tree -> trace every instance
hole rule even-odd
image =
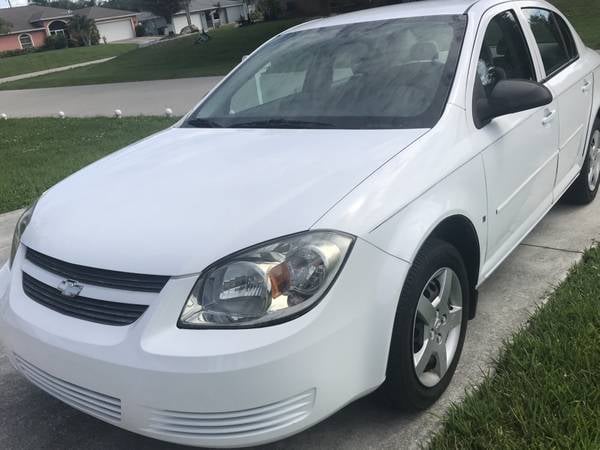
[[[11,29],[12,25],[6,21],[0,18],[0,34],[4,34],[8,33]]]
[[[257,9],[263,16],[265,20],[275,20],[281,17],[282,11],[281,5],[279,0],[260,0],[257,5]]]
[[[172,15],[180,11],[185,8],[184,0],[140,0],[139,4],[142,10],[148,10],[159,16],[164,18],[170,25],[172,22]]]
[[[76,15],[70,19],[68,26],[68,33],[71,41],[73,41],[78,45],[85,46],[98,45],[100,36],[94,20],[84,16]]]

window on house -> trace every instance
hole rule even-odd
[[[20,35],[19,36],[19,41],[22,48],[23,49],[29,49],[34,48],[34,44],[33,44],[31,36],[28,34],[22,34]]]
[[[48,28],[51,35],[58,35],[65,36],[66,34],[65,30],[66,28],[66,23],[62,21],[55,21],[50,24]]]

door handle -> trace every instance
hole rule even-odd
[[[543,118],[542,123],[544,126],[548,125],[553,122],[556,114],[556,110],[552,110],[552,111],[547,110],[544,119]]]
[[[586,80],[584,83],[584,84],[581,89],[583,93],[587,93],[590,89],[592,85],[593,84]]]

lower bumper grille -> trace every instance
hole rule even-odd
[[[120,326],[130,325],[140,318],[148,307],[147,305],[138,305],[112,302],[82,297],[78,296],[70,298],[63,296],[59,290],[51,287],[37,280],[23,271],[23,290],[27,296],[36,302],[48,308],[63,314],[80,319],[107,325]]]
[[[16,365],[22,374],[32,383],[58,399],[71,406],[84,412],[102,419],[112,421],[121,421],[121,402],[119,399],[96,392],[76,385],[60,379],[36,367],[19,356],[14,354]]]
[[[292,425],[305,419],[311,413],[315,399],[315,389],[285,400],[261,407],[239,411],[220,413],[205,413],[183,412],[163,410],[152,410],[148,431],[171,435],[186,438],[202,438],[211,439],[253,436],[269,433]]]

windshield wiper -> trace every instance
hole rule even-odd
[[[266,120],[262,120],[246,122],[234,123],[229,126],[232,128],[274,128],[297,129],[331,129],[336,127],[332,124],[314,121],[309,121],[285,119],[270,119]]]
[[[210,119],[202,118],[195,118],[187,121],[185,125],[189,127],[200,128],[225,128],[222,124],[216,121]]]

